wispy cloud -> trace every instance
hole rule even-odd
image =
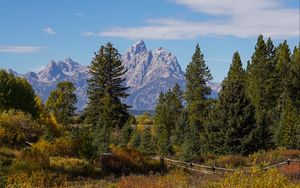
[[[276,38],[286,38],[299,36],[299,10],[296,8],[287,8],[282,5],[281,0],[238,0],[221,0],[171,0],[171,2],[188,7],[190,9],[199,14],[205,14],[214,16],[205,22],[184,20],[163,18],[147,20],[144,26],[132,27],[116,27],[97,32],[85,32],[84,36],[100,36],[119,37],[133,39],[188,39],[200,36],[214,35],[223,36],[234,36],[242,38],[257,36],[258,34],[262,34]]]
[[[99,34],[97,33],[91,32],[83,31],[82,30],[82,35],[85,36],[96,36]]]
[[[75,15],[80,17],[84,16],[82,13],[78,12],[76,13],[75,14]]]
[[[46,66],[36,66],[38,67],[34,67],[29,70],[29,71],[36,72],[36,73],[44,69]]]
[[[0,46],[0,53],[34,53],[39,51],[43,49],[44,49],[44,47],[38,46]]]
[[[57,33],[50,27],[48,27],[46,28],[41,29],[47,34],[50,35],[54,35]]]

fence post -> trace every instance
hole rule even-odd
[[[290,161],[291,163],[290,159],[287,159],[287,164],[290,165]]]

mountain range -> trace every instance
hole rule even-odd
[[[131,106],[133,110],[137,110],[146,111],[154,109],[160,92],[166,92],[168,89],[173,87],[175,83],[178,83],[182,89],[185,89],[185,80],[184,73],[177,60],[176,56],[161,47],[153,51],[147,49],[145,43],[141,40],[128,48],[124,55],[121,57],[125,67],[127,69],[125,85],[129,86],[129,91],[130,96],[125,99],[124,102]],[[26,78],[30,83],[37,94],[45,101],[46,101],[51,91],[55,89],[57,84],[62,81],[68,81],[73,82],[76,88],[76,93],[78,100],[77,107],[79,111],[82,111],[87,103],[88,99],[86,93],[88,83],[86,81],[89,76],[88,67],[81,65],[70,58],[67,58],[63,61],[52,61],[42,70],[38,72],[29,72],[25,74],[18,74],[10,69],[10,71],[19,76]],[[212,88],[211,97],[216,98],[221,87],[220,83],[212,82],[207,84]]]

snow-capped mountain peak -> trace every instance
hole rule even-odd
[[[155,50],[147,50],[144,41],[140,40],[129,48],[121,58],[126,69],[127,69],[125,85],[130,87],[129,91],[130,95],[124,102],[131,106],[135,110],[153,110],[158,99],[160,92],[166,92],[168,89],[173,87],[176,82],[185,90],[185,82],[184,73],[179,64],[175,55],[161,47]],[[86,80],[89,78],[88,67],[79,64],[68,57],[62,61],[57,61],[52,60],[45,68],[37,73],[31,72],[24,75],[18,75],[26,78],[31,84],[38,95],[45,101],[46,101],[51,91],[55,89],[57,84],[62,81],[69,81],[74,83],[78,100],[77,108],[82,111],[88,100],[86,93],[88,84]],[[213,89],[218,89],[220,84],[212,83],[207,83],[213,86]]]

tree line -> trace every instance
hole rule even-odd
[[[266,41],[261,34],[258,38],[252,57],[244,70],[239,53],[235,51],[227,76],[222,83],[222,88],[217,99],[210,99],[211,88],[206,84],[213,79],[198,43],[186,71],[186,88],[184,92],[177,83],[165,93],[160,94],[153,118],[153,125],[139,128],[135,117],[128,112],[129,106],[122,102],[128,95],[128,88],[124,84],[126,70],[123,65],[118,50],[109,42],[98,50],[89,67],[90,76],[87,89],[88,103],[83,113],[78,117],[74,117],[76,109],[75,105],[77,101],[75,93],[76,89],[72,83],[67,81],[59,83],[56,90],[52,91],[44,106],[39,97],[35,96],[32,88],[25,79],[17,77],[10,73],[0,69],[0,110],[18,109],[30,113],[36,120],[45,119],[50,122],[54,116],[57,122],[72,130],[74,135],[83,137],[81,154],[90,159],[109,151],[112,144],[121,147],[127,147],[136,149],[146,154],[157,154],[165,156],[174,156],[182,160],[189,161],[198,159],[201,155],[209,153],[218,154],[236,154],[247,155],[257,151],[283,147],[293,149],[300,148],[300,44],[291,51],[285,40],[276,47],[269,37]],[[56,137],[52,130],[47,130],[48,138]]]

